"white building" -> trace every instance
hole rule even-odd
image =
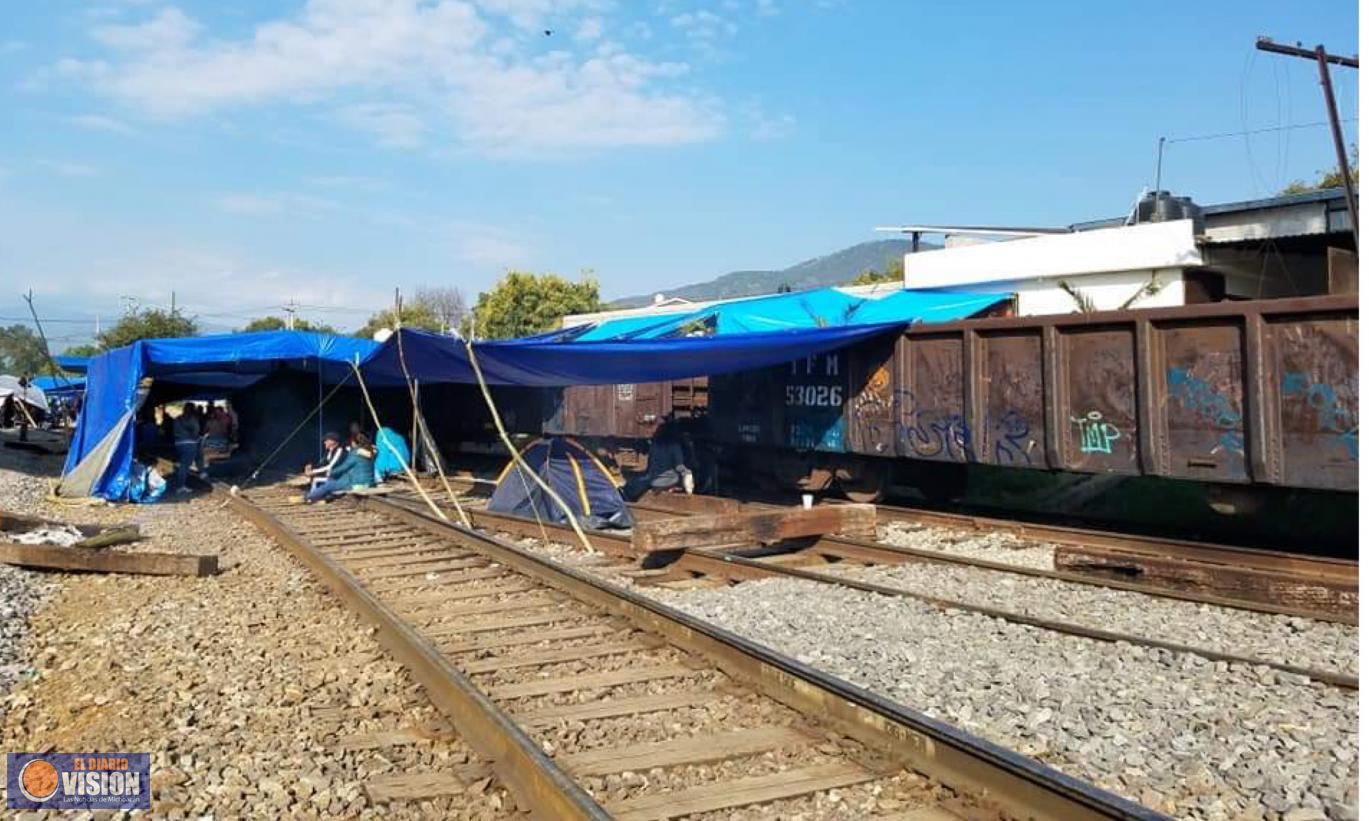
[[[980,292],[1015,292],[1019,316],[1076,312],[1086,300],[1095,310],[1175,306],[1226,299],[1271,298],[1357,291],[1358,266],[1340,189],[1205,207],[1199,224],[1190,219],[1130,224],[1123,218],[1077,224],[1063,229],[1003,229],[913,225],[889,229],[913,235],[945,234],[947,247],[905,255],[905,288],[940,288]]]

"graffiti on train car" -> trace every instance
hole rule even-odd
[[[886,450],[886,429],[892,429],[892,439],[899,450],[921,458],[944,457],[959,461],[968,461],[973,451],[973,436],[966,420],[961,414],[945,414],[919,407],[911,391],[901,389],[886,395],[887,381],[880,381],[880,370],[871,381],[881,383],[867,388],[852,402],[852,416],[863,441],[875,443],[876,453]],[[1036,460],[1037,444],[1027,416],[1011,410],[991,422],[989,435],[994,465],[1031,465]]]
[[[1116,426],[1106,421],[1100,411],[1093,410],[1086,413],[1082,418],[1071,415],[1070,420],[1078,428],[1080,452],[1084,454],[1098,453],[1103,454],[1113,454],[1113,442],[1121,438],[1121,432]]]
[[[1011,409],[996,421],[994,443],[994,463],[998,465],[1032,464],[1037,443],[1032,437],[1030,422],[1025,415]]]
[[[1301,398],[1316,411],[1318,427],[1323,431],[1336,434],[1351,459],[1358,461],[1358,425],[1357,416],[1358,380],[1354,377],[1338,387],[1326,382],[1316,382],[1311,375],[1303,372],[1286,372],[1283,377],[1282,388],[1284,395]]]
[[[1211,381],[1181,367],[1169,367],[1167,374],[1167,382],[1170,394],[1183,408],[1196,412],[1199,417],[1212,423],[1222,431],[1218,436],[1213,452],[1225,450],[1235,453],[1244,453],[1243,417],[1229,395]]]

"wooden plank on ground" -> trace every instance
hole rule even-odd
[[[29,545],[0,542],[0,562],[24,567],[72,571],[158,575],[209,576],[218,571],[218,556],[214,554],[177,554],[161,552],[126,552],[79,549],[54,545]]]
[[[486,692],[489,697],[495,699],[508,699],[582,690],[598,689],[653,680],[690,677],[702,672],[677,664],[663,664],[646,667],[632,668],[604,673],[572,676],[550,679],[535,680],[488,688]]]
[[[873,538],[876,532],[876,508],[872,505],[851,505],[822,506],[807,510],[801,508],[750,513],[736,513],[692,516],[637,523],[633,528],[632,543],[635,550],[646,552],[701,547],[714,547],[726,544],[771,544],[794,538],[842,533]]]
[[[866,782],[879,777],[860,766],[846,762],[835,762],[718,784],[708,784],[676,791],[650,794],[608,804],[606,808],[619,821],[642,821],[677,817],[775,801]]]
[[[708,763],[753,755],[790,746],[812,743],[814,737],[790,727],[761,727],[676,738],[665,741],[640,743],[605,749],[599,749],[557,757],[555,762],[564,769],[581,776],[614,774],[629,770],[648,770],[654,768]]]
[[[1055,566],[1058,570],[1156,586],[1181,591],[1341,615],[1349,615],[1358,613],[1358,584],[1354,580],[1280,573],[1244,567],[1235,564],[1195,561],[1150,553],[1134,552],[1080,545],[1057,545],[1055,552]]]
[[[569,647],[519,655],[510,655],[472,661],[461,665],[468,675],[522,667],[569,662],[584,659],[643,652],[661,645],[660,640],[651,641],[645,638],[639,641],[609,642]]]
[[[611,718],[665,711],[681,708],[703,706],[718,701],[718,695],[711,691],[690,690],[688,691],[638,697],[602,700],[578,704],[562,705],[525,712],[514,712],[515,719],[521,726],[534,727],[557,723],[561,721],[578,721]]]

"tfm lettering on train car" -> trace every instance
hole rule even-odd
[[[815,355],[802,359],[791,361],[791,376],[812,376],[817,375],[835,377],[840,375],[840,363],[841,357],[839,353],[829,353],[822,357],[823,362],[819,363],[819,357]]]

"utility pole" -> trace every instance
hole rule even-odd
[[[1358,209],[1333,86],[1330,78],[1329,65],[1333,64],[1350,68],[1359,69],[1358,56],[1348,57],[1327,53],[1323,45],[1318,45],[1312,50],[1302,48],[1300,43],[1293,45],[1280,44],[1267,37],[1257,38],[1256,46],[1257,50],[1317,61],[1320,79],[1323,90],[1335,149],[1343,184],[1349,221],[1357,252],[1358,248]]]
[[[285,326],[287,330],[294,331],[296,326],[295,317],[297,309],[295,302],[292,298],[288,304],[282,306],[282,310],[286,315]]]
[[[170,314],[174,318],[176,314],[176,295],[174,289],[171,293]]]

